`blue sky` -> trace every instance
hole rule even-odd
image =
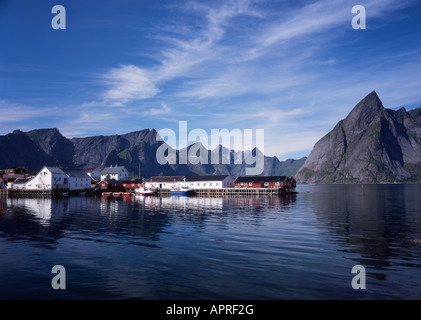
[[[6,134],[16,129],[27,130],[56,127],[67,137],[120,134],[147,128],[178,130],[178,121],[188,121],[188,129],[200,128],[210,133],[210,129],[265,129],[265,154],[278,156],[281,160],[308,155],[314,144],[350,112],[354,105],[372,91],[376,91],[387,108],[421,106],[421,2],[416,0],[328,1],[324,0],[304,1],[233,0],[215,1],[88,1],[74,0],[0,1],[0,134]],[[55,30],[51,27],[52,7],[59,4],[66,8],[66,30]],[[354,15],[351,10],[356,3],[366,8],[366,30],[354,30],[350,24]]]

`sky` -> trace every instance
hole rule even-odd
[[[374,89],[386,108],[408,108],[421,107],[421,0],[337,0],[290,1],[274,0],[175,1],[129,0],[116,1],[48,0],[0,0],[0,136],[18,129],[25,131],[44,128],[58,128],[66,138],[121,134],[144,129],[172,129],[177,135],[180,121],[187,121],[188,131],[198,128],[210,135],[212,129],[264,130],[264,154],[271,156],[275,155],[281,160],[308,156],[316,142],[332,129],[339,120],[344,119],[356,104]],[[364,5],[366,16],[366,29],[353,29],[352,20],[358,13],[351,13],[354,5]],[[66,29],[54,29],[51,22],[57,14],[51,11],[56,4],[64,6]]]

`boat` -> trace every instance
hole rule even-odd
[[[102,196],[112,196],[112,193],[110,192],[104,192],[103,191]]]
[[[147,196],[154,195],[156,194],[156,190],[152,189],[145,188],[143,187],[139,187],[141,188],[136,188],[135,191],[135,195],[140,195]]]
[[[122,196],[122,192],[114,192],[112,193],[113,197],[118,197]]]
[[[130,197],[132,193],[130,192],[124,192],[121,194],[125,197]]]
[[[192,189],[186,186],[182,186],[182,187],[175,188],[170,190],[170,195],[179,196],[193,196],[195,192],[194,193],[194,189]]]

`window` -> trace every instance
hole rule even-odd
[[[212,183],[209,183],[210,186],[212,186]]]

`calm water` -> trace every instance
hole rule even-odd
[[[183,197],[151,198],[134,198],[130,200],[109,200],[93,197],[72,197],[65,199],[0,199],[0,299],[286,299],[421,299],[421,186],[413,185],[327,185],[323,186],[298,186],[299,194],[275,198],[189,198]],[[51,286],[52,275],[51,270],[54,265],[63,265],[66,270],[66,290],[53,290]],[[354,276],[351,272],[353,265],[363,265],[366,270],[366,290],[354,290],[350,284]]]

